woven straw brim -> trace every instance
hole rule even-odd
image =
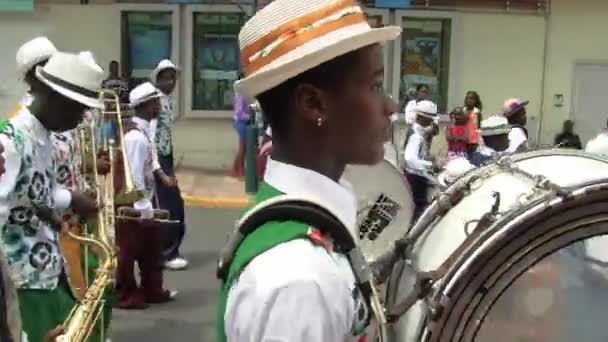
[[[323,63],[350,52],[372,44],[381,43],[395,39],[401,34],[401,28],[393,26],[375,29],[369,29],[368,23],[363,23],[346,27],[312,40],[275,60],[251,75],[235,83],[235,91],[239,94],[250,98],[254,98],[261,93],[273,88],[289,79],[294,77]]]

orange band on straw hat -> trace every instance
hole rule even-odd
[[[244,48],[241,53],[242,57],[242,61],[246,75],[250,75],[270,63],[289,52],[307,43],[312,40],[342,28],[367,21],[363,13],[349,13],[335,20],[331,20],[309,29],[303,30],[309,26],[321,20],[337,13],[351,7],[355,7],[358,5],[352,0],[343,0],[322,8],[306,15],[296,18],[279,26],[278,28]],[[262,55],[252,60],[254,56],[278,40],[282,40],[278,45],[274,46],[267,55]]]

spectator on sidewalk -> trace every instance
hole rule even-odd
[[[554,143],[557,147],[561,148],[582,149],[582,144],[579,136],[573,130],[574,126],[574,122],[571,120],[566,120],[563,124],[562,132],[556,135]]]
[[[233,164],[230,176],[240,179],[244,177],[245,171],[246,134],[247,126],[249,123],[249,100],[244,96],[236,94],[234,98],[234,112],[233,119],[234,121],[233,126],[237,133],[239,140],[238,149]],[[239,78],[240,79],[244,76],[240,73]]]
[[[172,140],[172,128],[175,118],[171,96],[176,86],[178,68],[169,60],[161,60],[150,77],[152,82],[161,92],[161,111],[155,125],[152,129],[151,135],[155,137],[155,142],[159,164],[166,175],[175,179],[174,160]],[[173,270],[181,270],[187,267],[188,261],[180,255],[180,247],[184,237],[186,228],[185,221],[184,203],[178,184],[165,184],[156,172],[156,200],[159,207],[169,211],[171,219],[180,221],[180,225],[174,225],[166,230],[163,239],[163,247],[164,267]]]

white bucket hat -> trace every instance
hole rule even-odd
[[[492,136],[496,135],[507,134],[511,131],[511,127],[508,121],[504,116],[492,116],[482,121],[480,126],[479,133],[482,136]]]
[[[434,119],[438,118],[438,112],[437,105],[431,101],[427,100],[424,100],[417,103],[415,109],[414,109],[417,115],[420,115],[429,118]]]
[[[450,161],[446,164],[445,169],[438,177],[438,181],[441,186],[446,187],[450,185],[459,178],[476,167],[465,158],[457,158]]]
[[[159,98],[161,95],[160,91],[150,82],[146,82],[139,85],[132,90],[129,95],[130,105],[131,108],[134,108],[141,104],[142,104],[153,99]]]
[[[45,37],[37,37],[23,44],[18,50],[16,56],[16,70],[20,79],[24,79],[26,74],[37,64],[49,59],[57,50],[51,41]]]
[[[282,83],[291,78],[339,56],[366,46],[395,39],[400,35],[401,28],[395,26],[373,29],[369,25],[361,8],[354,0],[275,0],[256,13],[241,29],[239,36],[242,63],[246,77],[234,83],[237,93],[252,98]]]
[[[167,59],[164,59],[159,62],[157,66],[152,72],[150,76],[150,79],[153,84],[157,84],[157,78],[160,73],[164,70],[171,69],[176,71],[176,73],[179,69],[174,63]]]
[[[102,69],[87,57],[68,53],[58,52],[52,55],[52,56],[44,67],[37,66],[36,71],[36,76],[40,81],[48,86],[55,91],[66,97],[78,102],[90,108],[95,108],[102,109],[103,105],[98,96],[98,92],[104,77]]]

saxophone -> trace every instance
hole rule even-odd
[[[96,272],[95,277],[80,302],[76,304],[64,322],[63,327],[64,333],[55,340],[65,342],[82,342],[87,340],[96,326],[96,322],[101,318],[105,303],[103,299],[106,289],[114,283],[117,264],[115,241],[115,235],[114,176],[111,172],[104,176],[98,175],[96,162],[97,154],[96,133],[97,123],[105,118],[104,111],[92,123],[79,126],[76,131],[76,143],[80,154],[88,170],[90,178],[79,185],[95,189],[96,201],[100,207],[96,219],[96,228],[92,236],[80,236],[68,233],[72,237],[91,249],[100,258],[100,265]],[[104,137],[102,144],[102,148],[107,151],[110,163],[113,167],[115,156],[115,139]],[[105,103],[116,101],[114,105],[118,105],[118,98],[114,92],[102,90],[99,99]],[[105,337],[102,336],[101,341],[105,341]],[[103,323],[101,321],[103,334]]]

